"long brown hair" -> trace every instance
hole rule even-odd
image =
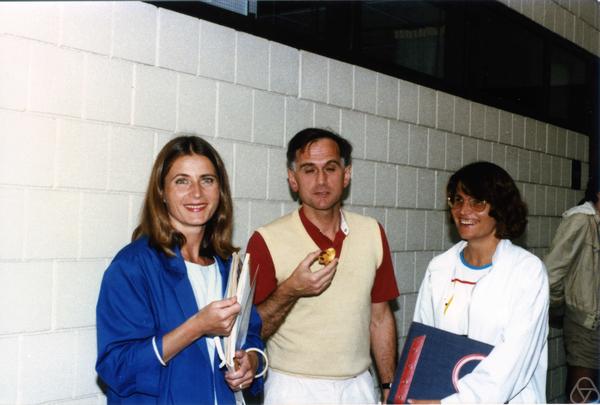
[[[132,234],[132,241],[147,235],[150,245],[170,256],[175,256],[173,248],[177,247],[181,248],[186,242],[185,236],[174,228],[170,223],[168,211],[163,201],[163,194],[165,178],[176,159],[182,156],[197,155],[204,156],[209,159],[214,166],[218,177],[220,200],[216,212],[206,225],[200,249],[200,256],[210,257],[216,255],[225,259],[238,249],[232,245],[231,241],[233,229],[233,207],[227,173],[223,162],[217,151],[205,140],[196,136],[183,135],[176,137],[167,143],[160,151],[154,163],[148,185],[139,224]]]

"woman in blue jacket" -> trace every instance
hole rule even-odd
[[[232,225],[232,203],[226,170],[221,158],[211,145],[199,137],[181,135],[167,143],[156,158],[149,181],[140,222],[133,234],[133,242],[120,251],[105,272],[97,305],[97,329],[98,351],[96,370],[107,387],[108,404],[235,404],[234,391],[250,388],[252,395],[262,390],[262,379],[254,379],[261,362],[255,352],[240,350],[234,355],[239,366],[235,372],[227,372],[220,368],[213,337],[229,335],[240,307],[235,298],[223,299],[231,255],[236,249],[231,245]],[[253,308],[245,347],[263,348],[260,336],[261,321]]]

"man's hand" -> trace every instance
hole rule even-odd
[[[333,259],[331,263],[319,270],[314,272],[310,271],[310,267],[317,259],[322,251],[316,251],[308,254],[300,263],[285,282],[288,291],[292,296],[296,297],[315,296],[319,295],[329,287],[336,272],[338,260],[337,258]]]

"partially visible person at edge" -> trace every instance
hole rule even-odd
[[[586,401],[598,401],[599,397],[600,339],[600,243],[599,239],[600,225],[600,194],[596,179],[590,179],[584,199],[576,206],[571,208],[562,214],[563,218],[557,230],[549,251],[544,260],[549,273],[550,287],[550,302],[551,324],[562,327],[567,366],[566,399],[577,404]]]
[[[476,162],[465,166],[451,176],[447,185],[447,196],[451,217],[462,240],[445,252],[431,260],[420,288],[413,320],[495,346],[490,354],[477,365],[473,371],[458,380],[458,392],[442,399],[441,403],[544,403],[546,387],[548,316],[548,283],[546,271],[541,260],[526,250],[513,244],[510,240],[520,236],[526,228],[527,209],[513,180],[505,170],[490,162]],[[441,401],[413,401],[412,403]]]
[[[383,228],[373,219],[342,209],[342,198],[351,178],[351,144],[339,135],[323,129],[307,128],[296,134],[289,142],[287,152],[288,180],[291,190],[298,195],[301,205],[298,209],[257,230],[251,237],[247,249],[251,254],[253,271],[258,274],[255,299],[263,324],[262,335],[266,342],[271,367],[265,383],[264,404],[339,403],[376,403],[378,399],[370,371],[372,352],[383,388],[383,400],[387,397],[396,362],[396,342],[395,321],[388,302],[398,295],[388,243]],[[328,265],[319,265],[317,259],[320,252],[333,247],[336,256]]]
[[[221,158],[209,143],[199,137],[179,136],[167,143],[159,153],[152,169],[139,225],[133,233],[133,241],[118,253],[104,274],[97,306],[97,329],[98,351],[96,370],[107,387],[108,404],[234,404],[234,391],[249,388],[255,394],[262,389],[262,381],[253,379],[261,362],[255,352],[238,351],[235,355],[240,365],[236,372],[225,372],[219,367],[213,336],[228,336],[240,307],[235,298],[223,299],[231,255],[236,249],[231,245],[232,225],[232,203],[226,170]],[[263,348],[260,337],[261,319],[253,309],[246,347]]]

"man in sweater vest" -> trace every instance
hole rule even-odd
[[[394,317],[388,302],[398,296],[389,247],[383,228],[374,219],[343,210],[342,200],[351,178],[351,143],[338,135],[322,129],[308,128],[295,135],[288,144],[287,157],[289,187],[300,198],[300,208],[257,230],[250,239],[247,250],[250,254],[253,273],[257,275],[255,302],[263,322],[262,337],[267,341],[270,369],[265,385],[264,404],[337,403],[374,403],[387,398],[396,363],[396,333]],[[383,398],[377,398],[370,371],[371,353],[375,361]],[[335,249],[335,258],[328,264],[319,264],[318,256],[329,247]]]

